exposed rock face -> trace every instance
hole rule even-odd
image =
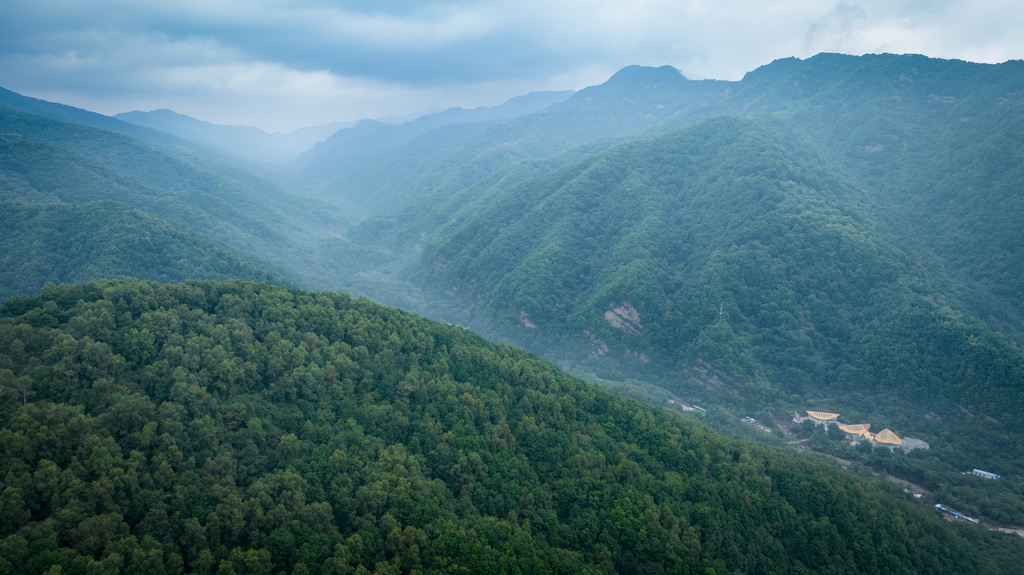
[[[604,313],[604,318],[611,326],[633,335],[641,335],[644,326],[643,326],[639,312],[629,302],[624,302],[613,307]]]
[[[584,334],[588,336],[591,342],[594,346],[594,350],[589,353],[589,358],[596,358],[604,356],[608,353],[609,349],[606,343],[598,338],[592,333],[588,331],[584,331]]]
[[[520,322],[524,327],[532,329],[536,329],[538,327],[530,319],[529,314],[524,310],[520,310],[519,314],[519,318]]]
[[[627,348],[625,351],[628,356],[632,356],[639,360],[640,362],[645,363],[649,363],[649,358],[646,353],[631,350]]]

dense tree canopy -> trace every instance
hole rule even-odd
[[[240,279],[284,281],[285,274],[268,272],[268,266],[208,238],[113,201],[106,200],[81,204],[55,204],[39,205],[8,201],[0,202],[0,227],[5,231],[0,237],[0,298],[38,291],[46,282],[73,283],[98,278],[135,278],[159,281],[181,281],[187,279]]]
[[[956,530],[919,504],[870,486],[822,462],[720,438],[691,421],[588,386],[524,351],[487,342],[468,332],[342,295],[309,293],[245,282],[159,284],[125,281],[46,287],[40,296],[9,299],[0,310],[0,473],[4,522],[0,536],[0,573],[68,573],[538,573],[1003,572],[1020,563],[1020,540],[971,527]]]
[[[773,62],[735,83],[716,83],[712,92],[700,92],[691,81],[665,79],[663,70],[633,69],[546,112],[548,118],[573,116],[590,127],[611,125],[603,111],[636,105],[634,111],[658,108],[627,142],[604,140],[542,160],[522,162],[461,187],[409,186],[410,211],[361,225],[351,237],[405,242],[406,249],[424,246],[410,276],[436,294],[445,317],[618,381],[643,378],[681,396],[763,412],[772,419],[816,403],[884,422],[933,443],[932,462],[912,461],[910,477],[927,477],[927,486],[1003,520],[1024,521],[1024,480],[980,487],[964,483],[961,472],[975,466],[1000,468],[1008,477],[1024,477],[1022,410],[1024,382],[1024,247],[1019,229],[1024,187],[1024,99],[1018,89],[1024,75],[1020,61],[993,66],[896,55],[859,56],[826,55]],[[476,173],[480,165],[467,163],[457,170],[446,164],[448,182],[459,182],[458,170]],[[496,137],[490,144],[503,150],[510,142]]]
[[[157,145],[119,133],[50,117],[0,104],[0,201],[11,201],[39,206],[47,204],[46,217],[22,220],[16,232],[4,229],[0,240],[19,242],[33,236],[47,242],[51,216],[75,213],[82,226],[74,225],[71,234],[86,226],[102,233],[97,242],[114,240],[120,227],[127,227],[119,235],[130,237],[138,226],[127,225],[122,216],[126,207],[146,213],[149,225],[159,228],[158,239],[177,245],[168,249],[183,256],[179,270],[163,275],[139,273],[140,278],[159,280],[185,279],[175,273],[191,266],[197,270],[192,279],[218,279],[231,276],[257,280],[272,278],[315,286],[336,285],[346,269],[342,264],[368,250],[345,250],[334,234],[347,223],[345,212],[285,190],[212,154],[205,154],[176,145]],[[102,273],[113,267],[103,258],[79,257],[75,260],[78,268],[48,275],[43,281],[77,281],[115,277]],[[153,267],[154,248],[144,233],[119,244],[126,258],[137,260],[139,268]],[[210,266],[211,251],[263,269],[227,272],[235,263]],[[33,294],[41,284],[6,285],[0,285],[0,294]],[[122,204],[121,209],[76,208],[99,200]],[[51,204],[69,204],[76,207],[54,208]],[[129,124],[101,116],[111,123]]]
[[[0,91],[0,295],[33,294],[44,284],[131,277],[161,281],[239,277],[318,289],[346,289],[526,346],[630,395],[663,401],[677,393],[713,407],[705,421],[722,430],[730,408],[748,410],[767,422],[814,404],[925,439],[933,449],[906,454],[864,451],[814,435],[815,447],[920,483],[947,502],[988,519],[1024,524],[1024,395],[1024,248],[1019,224],[1024,208],[1024,64],[981,65],[913,56],[824,54],[772,62],[736,82],[690,81],[672,69],[633,66],[540,112],[457,121],[446,113],[397,126],[367,123],[315,148],[296,169],[346,209],[309,200],[182,141],[109,118]],[[280,443],[312,453],[298,418],[334,437],[334,412],[297,391],[348,366],[383,386],[346,411],[364,434],[415,453],[403,421],[418,421],[391,392],[409,375],[451,390],[437,365],[465,365],[446,342],[443,362],[421,352],[398,363],[369,344],[313,355],[306,332],[342,342],[315,329],[261,331],[238,287],[161,288],[131,283],[141,291],[218,299],[214,306],[190,301],[152,315],[110,310],[94,285],[56,308],[51,296],[80,288],[46,288],[44,299],[11,301],[8,314],[31,329],[11,339],[7,371],[0,371],[7,414],[50,426],[32,409],[83,409],[58,421],[87,421],[91,436],[107,433],[127,458],[137,449],[151,468],[153,443],[129,443],[105,426],[138,413],[191,458],[189,417],[209,417],[205,433],[230,460],[243,461],[242,449],[269,458]],[[219,495],[194,495],[203,511],[170,513],[165,536],[193,518],[212,543],[204,563],[258,561],[231,555],[270,547],[210,536],[206,510]],[[440,506],[472,500],[472,511],[526,528],[521,516],[513,520],[473,497],[496,488],[467,488],[427,459],[417,460],[428,485],[446,484]],[[87,515],[68,501],[52,516],[37,502],[25,513],[12,506],[12,532],[30,543],[45,539],[20,530],[47,523],[78,526]],[[544,557],[604,566],[555,530],[528,530]],[[538,416],[518,403],[499,416],[488,401],[476,405],[494,426],[503,416],[517,446]],[[473,448],[461,469],[489,477],[522,463]],[[555,496],[527,488],[548,510],[528,516],[531,526],[555,518],[580,533],[583,520],[564,511]],[[165,537],[125,514],[109,533],[154,538],[171,558]],[[110,554],[55,530],[56,547],[99,562]],[[41,462],[29,457],[18,471],[6,472],[11,501],[30,493],[26,470]],[[233,308],[255,340],[192,324],[226,319]],[[307,500],[330,502],[340,538],[352,535],[352,511],[307,492]],[[288,470],[275,460],[270,468],[258,462],[234,487],[248,490],[258,474]],[[728,542],[705,543],[698,564],[714,568]],[[369,547],[351,564],[375,569],[387,553]],[[1005,479],[986,483],[962,474],[974,466],[1000,472]],[[254,419],[270,439],[250,445],[240,438]],[[169,455],[161,476],[176,479],[188,470]],[[692,506],[659,514],[698,525]],[[51,548],[25,551],[11,538],[7,557],[35,557]],[[263,286],[256,290],[294,303],[300,295]],[[429,430],[451,432],[454,424],[433,413]],[[86,563],[62,552],[64,570],[83,570]],[[349,230],[352,214],[383,214]],[[403,522],[434,538],[430,520]],[[433,325],[428,339],[462,333]],[[397,421],[387,436],[373,427],[378,420]],[[601,543],[621,566],[620,543]],[[86,469],[49,459],[76,478]],[[368,447],[357,458],[376,462],[380,449]],[[311,560],[274,564],[278,570],[317,563]],[[265,407],[285,399],[301,412]],[[604,463],[625,461],[620,452],[603,452]],[[277,325],[293,316],[270,314],[261,320]],[[724,569],[744,571],[731,553]],[[124,400],[119,416],[101,417]],[[70,312],[81,298],[87,313]]]

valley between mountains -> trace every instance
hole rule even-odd
[[[454,109],[401,122],[367,120],[284,135],[201,122],[166,111],[105,116],[0,90],[0,451],[0,573],[350,573],[553,572],[592,573],[1013,572],[1024,568],[1024,540],[988,529],[1024,524],[1024,62],[989,65],[911,55],[821,55],[772,61],[737,81],[689,80],[672,67],[627,66],[603,83],[579,91],[528,94],[492,108]],[[924,443],[928,448],[905,449],[801,418],[810,411]],[[908,481],[927,492],[919,499],[885,477]]]

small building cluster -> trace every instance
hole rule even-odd
[[[856,438],[866,439],[876,446],[886,446],[892,448],[902,446],[903,442],[900,437],[887,428],[875,434],[870,433],[870,423],[849,425],[840,424],[838,420],[840,414],[827,412],[807,410],[807,417],[795,417],[793,421],[799,423],[808,419],[819,425],[827,426],[832,423],[836,423],[839,429]]]

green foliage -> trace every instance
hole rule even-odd
[[[336,208],[286,192],[252,174],[211,157],[175,145],[155,145],[119,133],[55,119],[0,105],[0,199],[33,204],[85,204],[101,200],[112,200],[144,212],[155,226],[183,228],[193,236],[185,243],[202,244],[217,253],[204,256],[198,253],[175,254],[187,258],[169,276],[140,275],[156,279],[183,279],[178,273],[189,267],[197,268],[196,278],[218,278],[238,274],[253,279],[288,276],[294,283],[336,287],[354,261],[376,261],[366,248],[350,250],[335,234],[347,224]],[[238,265],[227,261],[209,270],[209,258],[239,250],[272,272],[237,274],[223,269]],[[92,206],[82,216],[106,233],[125,222],[118,213],[110,213],[110,221],[100,221],[104,211]],[[120,246],[125,258],[142,260],[153,256],[153,248],[141,239]],[[82,261],[83,268],[66,272],[78,279],[102,279],[105,263],[89,269],[89,261]],[[17,286],[1,285],[0,293],[32,293],[39,285]],[[23,225],[20,232],[41,236],[50,230]],[[179,243],[185,234],[176,230]],[[167,236],[170,230],[156,233]],[[234,254],[230,259],[244,259]]]
[[[606,149],[621,138],[632,136],[679,112],[683,108],[713,100],[724,86],[721,82],[688,80],[672,67],[652,68],[631,65],[617,74],[605,84],[581,90],[568,99],[529,113],[519,113],[500,120],[476,110],[460,115],[451,110],[396,126],[367,121],[349,130],[343,130],[299,157],[298,165],[301,176],[320,182],[324,195],[344,199],[364,209],[369,216],[389,215],[406,210],[430,213],[432,206],[506,168],[517,169],[519,162],[534,161],[531,169],[549,170],[565,161],[564,156],[551,163],[542,160],[565,154],[576,157],[589,151]],[[527,97],[538,100],[537,93]]]
[[[686,367],[702,361],[752,381],[740,394],[768,401],[757,381],[786,382],[774,391],[804,397],[828,378],[836,379],[834,388],[854,392],[895,392],[906,398],[923,395],[981,409],[998,419],[1022,409],[1019,374],[1010,366],[1020,363],[1021,350],[963,312],[953,311],[954,300],[923,295],[933,273],[923,270],[883,234],[872,197],[822,171],[823,160],[794,150],[808,147],[782,123],[718,119],[639,144],[629,144],[516,187],[496,190],[492,201],[482,207],[471,206],[436,233],[423,258],[423,273],[441,289],[478,303],[483,316],[496,318],[496,331],[522,339],[540,336],[547,345],[589,344],[578,356],[614,349],[620,358],[642,351],[659,365]],[[944,384],[955,372],[963,383],[955,387]],[[633,320],[615,320],[624,313]]]
[[[75,283],[97,278],[135,278],[159,281],[180,281],[186,279],[221,279],[238,278],[282,281],[282,274],[273,275],[260,265],[240,253],[194,233],[168,224],[144,213],[113,201],[99,201],[78,205],[58,204],[36,205],[6,201],[0,203],[0,255],[0,298],[38,291],[46,282]]]
[[[873,488],[819,461],[722,439],[679,415],[647,407],[573,379],[531,354],[345,295],[308,293],[246,282],[167,284],[121,281],[44,288],[41,296],[9,299],[0,309],[0,501],[5,519],[0,534],[0,568],[10,572],[212,573],[691,572],[1004,572],[1020,567],[1020,541],[972,529],[953,529],[922,507]]]
[[[931,485],[954,485],[964,466],[1000,467],[1009,475],[1024,476],[1024,462],[1014,457],[1024,436],[1018,415],[1024,406],[1024,300],[1024,249],[1019,231],[1024,170],[1024,99],[1019,95],[1024,69],[1019,61],[993,66],[894,55],[856,57],[824,54],[803,61],[784,59],[752,72],[740,82],[699,86],[653,70],[632,69],[541,114],[504,124],[508,133],[539,120],[588,145],[495,171],[456,157],[456,150],[488,150],[487,140],[435,152],[449,160],[402,182],[411,207],[399,216],[362,225],[360,240],[390,239],[396,251],[424,246],[410,279],[428,286],[436,298],[419,308],[619,381],[638,376],[680,395],[755,410],[771,404],[793,410],[819,397],[942,446],[943,473]],[[966,485],[987,516],[1024,518],[1024,504]],[[582,134],[603,129],[618,141]]]
[[[618,381],[648,380],[659,387],[629,391],[648,400],[664,391],[701,400],[726,428],[730,411],[713,403],[781,414],[814,402],[929,440],[932,450],[907,456],[852,450],[822,435],[812,437],[814,446],[913,479],[963,510],[1012,523],[1024,519],[1024,463],[1020,458],[1024,377],[1024,252],[1019,231],[1024,159],[1024,67],[1018,62],[989,66],[896,55],[824,56],[777,61],[736,82],[690,82],[670,69],[631,68],[540,113],[474,123],[366,126],[322,147],[304,175],[325,178],[325,194],[344,195],[362,214],[389,212],[349,233],[328,207],[295,198],[245,172],[143,133],[145,144],[101,118],[1,93],[0,127],[0,196],[4,210],[5,293],[31,293],[43,282],[134,276],[170,281],[186,277],[267,277],[224,244],[268,262],[301,285],[332,289],[343,286],[484,331]],[[480,503],[473,494],[501,492],[463,479],[520,468],[475,446],[436,450],[431,442],[408,443],[423,401],[452,396],[438,413],[462,412],[465,430],[435,413],[421,428],[458,436],[500,421],[470,389],[446,384],[427,398],[393,392],[439,378],[432,358],[412,358],[379,341],[374,321],[356,322],[361,342],[320,361],[303,338],[307,332],[338,342],[330,321],[292,334],[301,321],[284,306],[229,292],[212,304],[204,294],[188,292],[185,316],[155,300],[128,298],[129,318],[116,302],[68,315],[85,292],[44,287],[48,298],[7,303],[29,330],[9,340],[10,367],[0,367],[6,417],[32,405],[69,405],[118,443],[155,422],[182,452],[206,461],[240,433],[219,461],[239,489],[289,467],[270,463],[314,460],[316,442],[339,432],[322,391],[311,399],[302,394],[331,372],[368,387],[346,414],[374,441],[356,456],[367,463],[394,445],[404,445],[411,458],[428,446],[443,459],[446,471],[420,464],[422,493],[437,494],[439,510],[413,521],[381,492],[402,483],[390,479],[359,501],[306,498],[331,503],[337,532],[303,563],[294,541],[311,541],[275,522],[251,542],[226,536],[256,516],[224,512],[213,529],[208,510],[175,517],[164,494],[184,473],[173,454],[148,465],[151,483],[121,515],[131,534],[94,502],[61,505],[60,523],[98,517],[80,531],[54,531],[37,509],[12,504],[29,496],[30,482],[10,473],[3,508],[25,532],[9,535],[4,560],[30,572],[60,563],[64,571],[122,569],[136,560],[155,570],[153,545],[186,518],[195,553],[166,553],[164,568],[211,572],[267,569],[263,548],[274,572],[323,565],[324,571],[456,570],[465,563],[427,563],[450,548],[485,565],[510,565],[511,541],[535,554],[514,553],[524,571],[627,570],[634,560],[596,533],[583,559],[566,533],[584,532],[583,511],[569,523],[553,492],[528,488],[540,506],[524,521],[499,514],[520,504],[514,493]],[[700,530],[715,551],[682,554],[715,571],[751,571],[726,544]],[[545,429],[518,405],[503,416],[512,434]],[[182,331],[199,313],[231,318],[227,331]],[[547,447],[529,456],[568,456],[562,439],[528,435]],[[973,466],[1001,472],[1007,481],[981,483],[960,474]],[[399,524],[371,528],[354,519],[387,509]],[[136,542],[100,551],[89,532]],[[601,503],[629,514],[631,500],[616,494]],[[658,510],[697,526],[693,508]],[[828,545],[834,530],[816,518],[815,533]],[[196,492],[181,495],[190,504],[222,500]],[[39,447],[12,436],[11,453]],[[52,457],[48,461],[78,477],[80,469]],[[45,346],[34,340],[47,329],[57,331]],[[260,344],[244,354],[247,329]],[[295,469],[311,491],[322,483]],[[449,370],[468,358],[444,356]],[[498,425],[491,442],[509,442]],[[601,452],[618,467],[621,452]],[[922,549],[935,549],[934,540],[918,537]],[[130,448],[147,454],[156,440]]]

